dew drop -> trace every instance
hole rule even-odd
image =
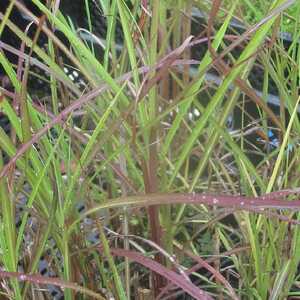
[[[19,279],[22,281],[26,280],[26,275],[22,274],[23,275],[20,275]]]
[[[213,198],[213,203],[216,204],[220,201],[216,198]]]
[[[195,116],[198,117],[200,116],[200,113],[198,109],[194,108],[194,110],[193,111]]]

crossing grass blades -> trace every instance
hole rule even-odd
[[[299,285],[299,191],[299,67],[300,5],[295,1],[261,1],[257,14],[252,3],[244,0],[202,2],[174,0],[110,1],[42,1],[2,1],[0,16],[1,117],[5,126],[0,127],[0,290],[2,299],[294,299],[300,296]],[[260,94],[255,90],[248,79],[255,68],[260,68],[263,79]],[[278,90],[279,111],[275,112],[268,102],[269,82]],[[258,139],[269,142],[270,129],[277,139],[271,148],[258,146]],[[239,128],[228,129],[228,120],[236,115],[237,110],[239,115]],[[247,29],[241,32],[232,28],[232,22],[237,20]],[[282,42],[282,32],[287,31],[291,38],[288,46]],[[247,110],[247,103],[252,103],[258,112],[254,117]],[[203,23],[195,23],[195,11],[201,12]],[[218,83],[209,81],[207,75],[213,73],[220,79]],[[200,47],[203,54],[201,58],[192,56]],[[259,160],[253,158],[253,152],[259,155]],[[248,133],[257,135],[253,141]]]

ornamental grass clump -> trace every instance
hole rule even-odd
[[[298,280],[299,250],[299,117],[299,19],[300,5],[295,1],[212,1],[208,3],[176,0],[126,1],[74,1],[73,8],[65,3],[36,0],[10,1],[6,0],[0,10],[1,119],[7,125],[0,127],[0,258],[1,296],[6,299],[52,299],[57,296],[66,299],[199,299],[285,299],[299,296]],[[289,40],[283,40],[284,32],[288,32]]]

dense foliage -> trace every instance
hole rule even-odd
[[[299,191],[299,66],[300,6],[297,1],[259,1],[237,0],[225,1],[151,0],[147,1],[99,0],[54,1],[28,0],[18,1],[0,0],[0,50],[1,82],[0,111],[0,294],[5,299],[106,299],[285,299],[299,296]]]

